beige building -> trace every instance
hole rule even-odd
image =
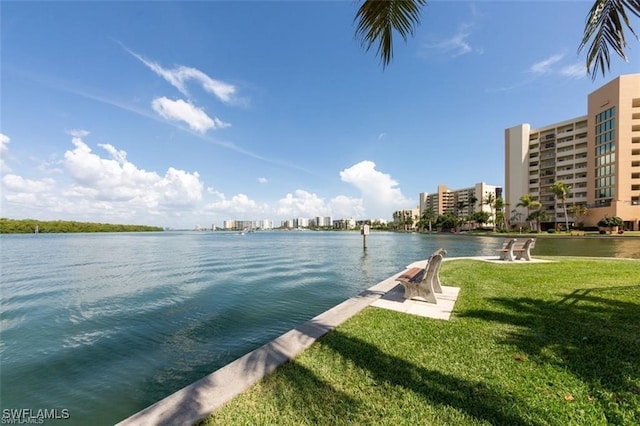
[[[501,187],[480,182],[471,187],[462,189],[452,190],[448,189],[446,185],[439,185],[435,194],[424,193],[419,193],[419,211],[423,212],[427,209],[432,209],[437,215],[441,215],[447,212],[455,213],[463,216],[467,216],[479,211],[485,211],[491,215],[491,222],[496,219],[492,216],[496,213],[483,201],[492,196],[494,200],[503,196]],[[475,203],[472,202],[475,197]]]
[[[417,208],[415,209],[409,209],[399,210],[392,213],[393,221],[396,226],[401,227],[405,231],[412,231],[416,229],[418,220],[420,219],[420,212]]]
[[[523,195],[528,194],[540,203],[552,220],[542,226],[547,228],[556,223],[564,223],[565,219],[561,203],[557,200],[550,188],[554,182],[561,181],[570,187],[567,205],[585,205],[589,210],[588,216],[578,219],[588,226],[595,226],[599,220],[606,216],[617,216],[623,219],[627,229],[640,230],[640,73],[621,76],[602,86],[587,96],[587,115],[537,128],[532,130],[529,124],[521,124],[505,130],[505,201],[509,207],[506,212],[508,216],[526,218],[527,213],[524,208],[516,206]],[[569,216],[569,222],[577,222],[577,218]]]

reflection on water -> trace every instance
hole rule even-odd
[[[536,245],[531,254],[545,256],[575,256],[633,258],[640,259],[640,238],[611,236],[607,237],[555,237],[533,234],[525,234],[514,237],[519,240],[524,240],[528,238],[536,238]],[[431,252],[441,247],[447,250],[447,257],[486,256],[496,256],[496,249],[501,245],[506,236],[479,236],[448,234],[404,234],[404,244],[408,250],[404,252],[405,257],[415,260],[426,259]],[[379,234],[374,234],[375,238]]]
[[[541,255],[562,256],[580,256],[603,257],[633,258],[640,259],[640,238],[630,237],[613,237],[589,237],[559,238],[553,237],[537,239],[534,253]]]

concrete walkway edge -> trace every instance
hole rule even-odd
[[[205,417],[238,395],[245,391],[279,366],[292,359],[309,347],[319,338],[365,308],[397,285],[396,279],[403,270],[293,329],[268,343],[139,412],[120,422],[117,426],[172,425],[192,425]]]

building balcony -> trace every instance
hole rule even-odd
[[[586,142],[582,142],[580,143],[575,145],[575,149],[578,150],[585,150],[589,147],[588,146]]]

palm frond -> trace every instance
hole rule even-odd
[[[355,36],[368,51],[374,43],[378,42],[377,54],[380,58],[384,69],[390,63],[393,56],[393,33],[397,32],[406,42],[409,36],[413,35],[415,28],[419,25],[421,8],[426,4],[426,0],[365,0],[359,9],[354,20],[358,22]]]
[[[586,65],[588,73],[595,79],[597,69],[599,68],[603,76],[610,67],[610,49],[613,49],[624,61],[628,61],[623,49],[628,46],[625,37],[623,23],[637,39],[637,35],[630,24],[627,10],[640,18],[640,0],[596,0],[587,17],[583,39],[578,49],[578,54],[592,40],[588,50]]]

